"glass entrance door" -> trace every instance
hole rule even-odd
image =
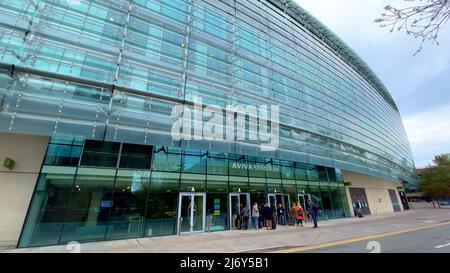
[[[229,196],[229,200],[230,222],[230,227],[232,230],[235,229],[240,229],[240,226],[238,221],[241,219],[240,211],[241,205],[246,205],[249,210],[251,215],[251,209],[252,211],[250,200],[250,194],[248,193],[230,193]],[[251,221],[248,222],[249,226],[251,226]]]
[[[302,207],[305,211],[308,209],[309,200],[311,200],[311,196],[308,194],[299,194],[298,197],[298,201]]]
[[[180,233],[202,232],[205,231],[206,204],[206,193],[180,193],[178,214],[179,232]]]
[[[275,213],[277,212],[278,205],[281,204],[284,209],[285,213],[285,218],[283,219],[278,219],[279,223],[284,225],[288,220],[289,222],[289,214],[291,206],[290,203],[290,198],[288,194],[268,194],[268,202],[270,206]]]
[[[277,204],[282,204],[282,205],[285,209],[289,211],[291,207],[290,200],[290,198],[288,194],[268,194],[268,202],[272,209],[277,209],[275,208],[279,205]]]

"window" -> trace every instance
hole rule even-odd
[[[85,166],[111,167],[116,167],[119,154],[120,147],[120,143],[106,142],[91,140],[86,140],[84,149],[83,154],[80,165]]]
[[[182,171],[184,172],[191,173],[200,173],[204,174],[206,170],[206,157],[200,156],[191,156],[185,155],[183,158],[183,167]]]
[[[123,144],[121,155],[120,163],[119,167],[129,169],[150,169],[151,167],[152,156],[153,150],[153,146],[138,145],[130,144]]]

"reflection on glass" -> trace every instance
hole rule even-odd
[[[176,219],[177,215],[178,203],[178,193],[150,193],[148,196],[147,211],[145,228],[145,232],[144,236],[150,237],[151,236],[156,236],[171,235],[176,234]]]
[[[184,157],[183,155],[183,166],[182,171],[188,173],[199,173],[203,174],[206,173],[206,157],[185,155]]]
[[[180,232],[190,232],[191,230],[191,219],[192,211],[191,207],[193,202],[193,196],[191,195],[183,195],[181,196],[180,215],[179,219],[180,221]]]
[[[116,170],[110,169],[81,168],[79,168],[77,174],[73,189],[76,191],[80,191],[103,190],[113,190],[114,183],[116,172]]]
[[[204,196],[195,195],[193,205],[194,205],[193,210],[193,216],[192,214],[193,220],[192,231],[202,231],[203,229],[204,215],[204,205],[205,199],[204,201]]]
[[[59,243],[59,238],[65,218],[66,210],[70,194],[69,192],[57,192],[53,191],[47,192],[37,192],[34,194],[33,201],[31,205],[31,209],[28,216],[19,245],[19,246],[24,247],[31,246],[50,245]]]
[[[39,177],[38,181],[37,190],[60,191],[70,191],[73,185],[75,176],[76,168],[66,167],[44,166]]]
[[[104,240],[106,235],[108,215],[113,204],[111,192],[94,191],[92,192],[73,192],[71,198],[67,212],[64,226],[61,238],[61,243],[65,243],[71,241],[77,241]]]
[[[206,176],[202,174],[183,174],[182,172],[181,176],[180,191],[183,192],[193,192],[191,191],[200,192],[204,192],[205,190],[205,180]]]
[[[151,163],[153,150],[152,146],[141,145],[127,144],[123,144],[121,154],[120,163],[119,167],[129,169],[151,169]]]
[[[87,166],[110,167],[116,167],[117,163],[120,146],[120,143],[107,142],[90,140],[86,140],[80,165]]]
[[[44,165],[65,166],[77,166],[81,155],[82,146],[78,146],[59,144],[49,144],[48,146],[46,155],[44,161]]]
[[[179,191],[180,175],[179,173],[157,172],[152,172],[151,177],[150,192],[177,192]]]
[[[110,214],[108,224],[108,239],[132,238],[137,237],[143,237],[145,218],[146,192],[143,190],[132,192],[131,189],[127,189],[120,192],[113,193],[112,204],[110,208]]]
[[[206,209],[207,207],[207,214],[206,231],[215,231],[224,230],[228,229],[229,224],[228,215],[228,207],[227,209],[228,203],[228,194],[224,193],[225,194],[214,193],[210,194],[207,194]]]

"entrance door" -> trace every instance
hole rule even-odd
[[[229,218],[230,224],[230,228],[232,229],[236,229],[240,228],[240,225],[237,225],[237,219],[240,219],[240,206],[241,204],[246,205],[249,210],[251,215],[251,213],[252,209],[250,201],[250,194],[248,193],[230,193],[229,196],[229,202],[230,220]],[[249,228],[251,225],[251,221],[249,221]]]
[[[288,194],[268,194],[268,200],[270,207],[274,210],[272,211],[277,212],[277,208],[280,203],[285,210],[285,217],[290,217],[290,208],[291,210],[290,198]],[[290,220],[286,218],[285,221],[289,221]]]
[[[363,216],[364,215],[369,215],[371,214],[366,193],[364,188],[349,188],[349,190],[353,206],[354,213],[356,217],[356,214],[355,209],[358,202],[362,207]]]
[[[394,212],[400,212],[401,210],[401,208],[397,197],[396,192],[395,190],[390,189],[388,190],[390,197]]]
[[[308,206],[310,199],[311,201],[311,196],[308,194],[299,194],[298,197],[298,201],[304,210],[307,211],[309,204]]]
[[[178,212],[179,233],[205,232],[206,205],[206,193],[180,193]]]
[[[403,206],[404,211],[405,210],[409,210],[409,206],[408,201],[406,195],[404,191],[399,191],[400,198]]]
[[[277,206],[278,208],[278,204],[282,204],[286,211],[290,211],[291,206],[290,202],[290,198],[288,194],[268,194],[268,202],[272,209],[273,209],[276,211]]]

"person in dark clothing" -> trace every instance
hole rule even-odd
[[[363,207],[362,204],[358,199],[355,204],[354,213],[355,213],[355,217],[363,217],[363,210],[362,212]]]
[[[278,218],[278,222],[280,225],[284,225],[286,224],[286,220],[285,209],[282,205],[283,204],[278,204],[277,213]]]
[[[248,224],[250,215],[250,211],[247,205],[243,205],[242,207],[241,205],[241,214],[240,212],[242,219],[242,228],[243,230],[247,230],[248,228]]]
[[[314,225],[313,229],[314,228],[318,228],[317,222],[318,212],[319,214],[319,209],[317,205],[315,204],[310,200],[309,203],[308,211],[313,221]]]
[[[269,204],[267,202],[264,206],[263,211],[263,216],[266,224],[267,230],[271,230],[272,229],[273,211]]]

